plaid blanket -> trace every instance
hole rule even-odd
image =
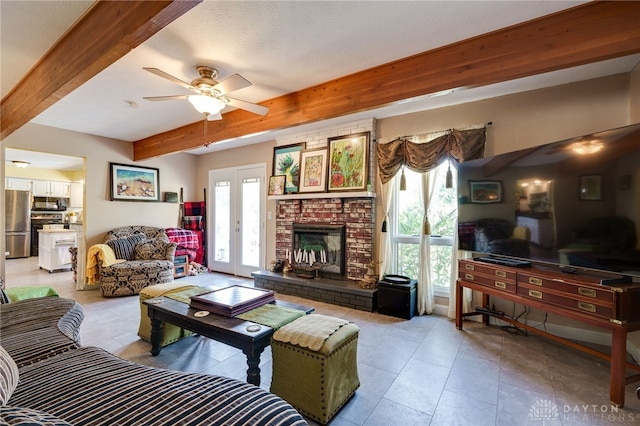
[[[206,209],[206,205],[204,201],[200,201],[196,202],[184,202],[183,204],[184,212],[184,216],[200,216],[205,217]]]
[[[170,241],[176,243],[178,249],[181,248],[189,249],[193,250],[197,250],[200,244],[199,239],[197,233],[193,231],[180,228],[165,228]]]

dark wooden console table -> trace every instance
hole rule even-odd
[[[458,278],[456,286],[456,328],[462,331],[463,317],[475,315],[483,315],[483,322],[488,326],[490,314],[476,312],[462,313],[462,294],[465,287],[482,293],[482,305],[486,307],[490,306],[490,295],[506,300],[582,322],[608,330],[612,333],[612,343],[610,355],[522,323],[511,318],[498,315],[499,319],[582,351],[609,361],[610,365],[610,401],[621,408],[624,404],[625,385],[640,381],[640,373],[626,377],[625,368],[640,372],[640,366],[626,361],[626,350],[627,332],[640,330],[640,284],[616,284],[606,285],[600,284],[602,278],[616,278],[615,274],[601,275],[589,275],[583,271],[573,275],[562,273],[559,268],[535,265],[527,268],[519,268],[492,264],[471,260],[460,260]]]

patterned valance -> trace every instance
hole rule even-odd
[[[416,172],[424,173],[434,168],[450,157],[461,162],[483,157],[486,138],[486,127],[467,130],[460,130],[451,129],[443,135],[425,143],[415,143],[404,137],[396,139],[384,144],[377,144],[377,160],[380,178],[383,184],[388,182],[400,169],[403,165]]]

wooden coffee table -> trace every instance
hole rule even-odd
[[[273,328],[248,321],[212,314],[198,318],[194,315],[198,310],[190,308],[189,304],[165,297],[159,297],[142,301],[148,307],[148,314],[151,320],[151,341],[152,345],[151,354],[156,357],[160,352],[162,334],[161,325],[163,321],[186,329],[206,337],[226,344],[239,349],[246,355],[248,367],[247,374],[247,382],[259,386],[260,382],[260,370],[259,365],[261,353],[270,343],[270,338],[274,332]],[[275,301],[276,305],[301,310],[308,314],[312,312],[315,308],[283,301]]]

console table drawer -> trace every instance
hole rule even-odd
[[[466,272],[473,274],[484,274],[485,276],[494,277],[502,281],[516,282],[516,272],[494,265],[483,265],[473,261],[459,260],[459,273]],[[459,277],[465,279],[462,275]]]
[[[561,279],[551,279],[543,276],[524,272],[518,274],[518,284],[527,284],[527,286],[536,286],[545,289],[549,289],[556,290],[563,293],[567,293],[567,296],[573,295],[578,296],[576,299],[581,299],[588,303],[593,299],[595,304],[598,301],[609,303],[613,303],[614,299],[613,291],[609,288],[602,288],[592,284],[575,282],[571,282]]]
[[[540,286],[518,283],[517,290],[517,294],[533,300],[542,301],[546,303],[571,309],[582,313],[589,314],[607,319],[614,318],[613,313],[613,304],[604,304],[596,299],[592,300],[586,300],[574,298],[570,295],[557,294],[559,292],[550,291]]]
[[[496,289],[503,290],[510,293],[516,293],[516,284],[515,280],[511,280],[497,277],[493,276],[488,276],[483,274],[459,270],[459,278],[463,280],[480,284],[484,286],[491,287]]]

